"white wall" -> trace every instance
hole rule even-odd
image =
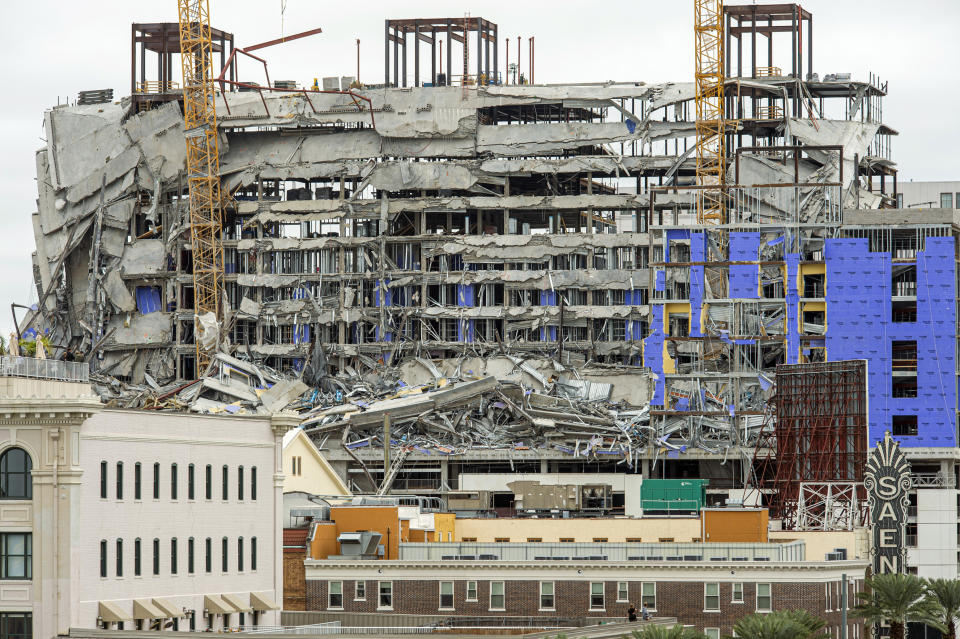
[[[915,207],[920,208],[939,208],[941,204],[940,193],[953,193],[953,208],[960,208],[960,203],[957,202],[957,197],[960,192],[960,181],[935,182],[929,181],[899,181],[898,186],[898,192],[902,194],[903,208]]]
[[[249,592],[268,592],[278,604],[282,599],[273,556],[279,547],[274,486],[275,442],[269,418],[150,413],[145,411],[105,411],[86,421],[81,432],[81,462],[83,474],[81,535],[74,546],[73,558],[81,586],[71,625],[84,628],[94,627],[100,600],[118,600],[119,606],[130,611],[133,599],[165,597],[178,606],[197,611],[197,630],[205,628],[202,612],[204,594],[238,593],[246,601]],[[99,540],[107,539],[107,578],[100,578]],[[107,499],[100,498],[100,460],[108,461]],[[134,463],[141,462],[142,484],[141,500],[134,500]],[[124,462],[123,499],[116,499],[116,462]],[[123,538],[123,577],[116,577],[116,538]],[[141,538],[141,576],[134,576],[134,539]],[[153,538],[160,539],[160,575],[153,576]],[[153,463],[160,462],[160,499],[153,499]],[[178,465],[178,499],[171,499],[171,463]],[[178,539],[178,574],[171,574],[171,539]],[[212,465],[212,500],[205,499],[205,465]],[[212,573],[205,572],[205,538],[212,538]],[[195,465],[195,499],[188,499],[188,465]],[[221,538],[228,537],[228,572],[221,571]],[[194,574],[188,574],[188,538],[195,538]],[[237,571],[237,539],[244,537],[244,571]],[[229,465],[228,500],[222,500],[222,465]],[[244,466],[244,500],[238,499],[238,466]],[[257,571],[251,570],[251,540],[257,537]],[[257,467],[257,500],[251,499],[251,471]],[[278,624],[276,611],[263,616],[260,623]],[[238,614],[230,617],[231,626],[239,623]],[[186,630],[189,623],[181,619],[180,628]],[[245,623],[253,622],[250,613]]]
[[[953,489],[917,489],[917,547],[912,554],[915,558],[919,576],[929,578],[954,578],[958,577],[957,564],[957,491]]]

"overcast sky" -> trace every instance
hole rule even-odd
[[[361,81],[383,83],[384,18],[479,16],[499,24],[501,37],[511,37],[511,60],[516,58],[516,36],[523,36],[523,66],[526,70],[526,37],[535,36],[537,83],[620,81],[691,81],[693,76],[692,0],[608,0],[598,5],[564,0],[539,1],[489,0],[477,4],[433,0],[323,2],[316,0],[210,0],[213,26],[234,33],[238,47],[321,26],[322,34],[259,52],[269,61],[272,79],[290,79],[307,85],[316,77],[356,74],[356,38],[361,40]],[[36,300],[30,257],[34,244],[30,214],[36,209],[34,152],[43,145],[42,115],[45,109],[76,97],[78,90],[113,88],[117,98],[129,93],[130,23],[176,21],[176,0],[26,0],[5,3],[0,32],[0,84],[3,88],[0,103],[0,186],[4,195],[4,228],[0,236],[0,330],[6,336],[12,327],[7,309],[10,302],[31,303]],[[960,139],[960,71],[960,0],[806,0],[802,6],[813,13],[814,70],[821,74],[847,72],[864,81],[872,71],[890,86],[884,105],[884,122],[901,132],[892,145],[902,180],[960,180],[960,162],[956,149]],[[249,62],[242,65],[242,79],[261,80]],[[773,61],[788,68],[786,54]],[[501,42],[500,65],[505,64]]]

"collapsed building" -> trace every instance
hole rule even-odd
[[[387,62],[385,85],[317,92],[286,83],[224,91],[217,95],[223,192],[224,311],[214,368],[197,371],[182,114],[167,73],[155,87],[144,76],[120,102],[56,107],[45,113],[46,146],[37,152],[38,208],[34,215],[37,310],[20,325],[88,358],[100,396],[121,406],[233,412],[258,409],[268,386],[270,411],[292,404],[303,411],[304,425],[345,480],[358,489],[442,494],[483,473],[563,473],[636,472],[646,476],[708,478],[713,500],[742,500],[754,470],[754,450],[770,420],[777,366],[854,359],[868,359],[869,442],[891,429],[903,445],[925,455],[916,467],[940,488],[955,486],[956,410],[956,211],[898,209],[890,139],[897,133],[881,120],[887,84],[813,71],[810,13],[792,5],[726,6],[726,148],[731,151],[722,223],[698,224],[693,83],[507,84],[490,75],[488,38],[484,80],[450,87],[450,39],[456,19],[430,31],[433,43],[447,35],[447,76],[433,66],[408,87],[405,44],[403,82]],[[773,41],[793,38],[788,68],[774,66]],[[418,47],[422,34],[405,26],[387,34],[387,50],[412,33]]]

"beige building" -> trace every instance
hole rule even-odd
[[[309,437],[298,427],[284,434],[283,445],[284,493],[299,492],[316,495],[351,495],[349,489],[327,460],[323,456]]]
[[[277,602],[282,600],[281,532],[283,475],[281,464],[281,436],[298,421],[285,413],[268,417],[211,417],[182,414],[104,409],[89,387],[85,364],[3,357],[0,361],[0,561],[3,581],[0,590],[0,622],[12,636],[52,637],[75,628],[102,627],[132,629],[202,630],[278,623]]]

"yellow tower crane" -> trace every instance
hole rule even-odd
[[[178,0],[179,25],[183,79],[183,100],[189,197],[189,213],[194,289],[194,317],[196,352],[196,377],[203,375],[217,347],[221,314],[221,295],[223,276],[223,258],[220,237],[222,222],[218,132],[215,105],[215,89],[211,70],[212,46],[208,0]]]
[[[696,172],[698,192],[696,213],[698,224],[722,224],[724,220],[724,201],[723,186],[725,181],[726,161],[724,110],[724,82],[723,0],[694,0],[695,11],[696,103]]]

